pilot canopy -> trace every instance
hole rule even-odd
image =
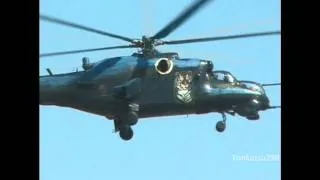
[[[236,78],[229,72],[225,71],[213,71],[213,76],[214,80],[226,82],[224,83],[233,83],[237,82]]]
[[[260,92],[260,93],[265,94],[265,91],[263,87],[258,83],[251,81],[240,81],[242,87],[246,88],[250,90]]]

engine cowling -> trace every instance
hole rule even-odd
[[[155,69],[159,74],[164,75],[170,74],[173,69],[174,63],[173,65],[173,61],[167,58],[162,58],[158,59],[155,63]]]
[[[114,91],[113,94],[114,97],[122,99],[131,100],[139,96],[141,92],[141,79],[139,78],[135,78],[122,85],[114,87],[113,90]]]

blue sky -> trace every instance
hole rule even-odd
[[[246,180],[258,180],[280,179],[280,161],[257,161],[235,160],[234,156],[251,155],[257,155],[261,157],[280,154],[280,110],[272,110],[262,113],[260,121],[250,121],[238,116],[234,117],[228,116],[227,129],[222,135],[215,131],[215,123],[221,119],[221,114],[191,115],[143,119],[134,127],[135,135],[131,141],[127,142],[121,140],[117,134],[112,133],[114,123],[102,117],[71,109],[51,106],[40,106],[40,180],[87,180],[126,179],[139,180],[143,179],[164,180],[174,180],[178,179],[191,180],[210,180],[214,179],[225,180],[241,179]],[[139,38],[144,34],[152,35],[164,26],[193,0],[119,0],[115,1],[97,0],[40,0],[40,12],[110,32],[130,37]],[[233,73],[240,80],[251,80],[264,83],[280,82],[280,36],[266,37],[171,46],[164,46],[158,49],[165,51],[179,52],[180,57],[197,57],[212,60],[216,69],[227,70]],[[165,39],[170,40],[197,37],[214,36],[273,30],[280,30],[280,0],[261,1],[253,0],[231,0],[225,1],[217,0],[206,7]],[[61,26],[40,22],[40,52],[46,52],[118,45],[126,45],[123,41]],[[115,50],[47,58],[40,59],[40,75],[47,74],[45,68],[50,67],[53,73],[65,73],[81,67],[81,58],[86,55],[92,61],[100,60],[106,57],[112,57],[120,55],[130,55],[135,49],[129,50]],[[281,105],[280,87],[268,87],[267,91],[273,105]]]

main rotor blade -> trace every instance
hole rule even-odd
[[[207,3],[213,0],[198,0],[195,2],[184,11],[177,17],[161,30],[152,37],[152,39],[161,39],[167,36],[177,28],[181,25],[189,18],[193,15],[202,7]]]
[[[106,50],[114,49],[129,48],[133,48],[137,46],[133,45],[125,45],[123,46],[106,47],[100,48],[89,49],[77,50],[68,51],[58,52],[48,53],[40,54],[40,57],[46,57],[62,55],[73,54],[87,52],[97,51]]]
[[[262,84],[262,86],[277,86],[282,84],[280,83],[272,83],[268,84]]]
[[[194,39],[178,40],[168,41],[164,41],[159,45],[165,44],[169,45],[176,44],[195,43],[202,42],[212,41],[225,40],[234,39],[243,38],[254,37],[263,36],[274,35],[278,35],[282,33],[279,31],[271,31],[269,32],[264,32],[254,33],[244,34],[236,35],[222,36],[216,37],[198,38]]]
[[[114,34],[113,34],[99,30],[84,26],[70,22],[59,19],[45,15],[41,15],[40,13],[40,19],[42,19],[42,20],[58,24],[83,30],[107,36],[123,40],[133,43],[134,43],[134,41],[133,39],[118,35]]]

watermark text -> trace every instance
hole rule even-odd
[[[232,160],[235,161],[243,161],[260,162],[271,162],[280,161],[280,155],[278,154],[253,154],[237,155],[233,154],[232,156]]]

